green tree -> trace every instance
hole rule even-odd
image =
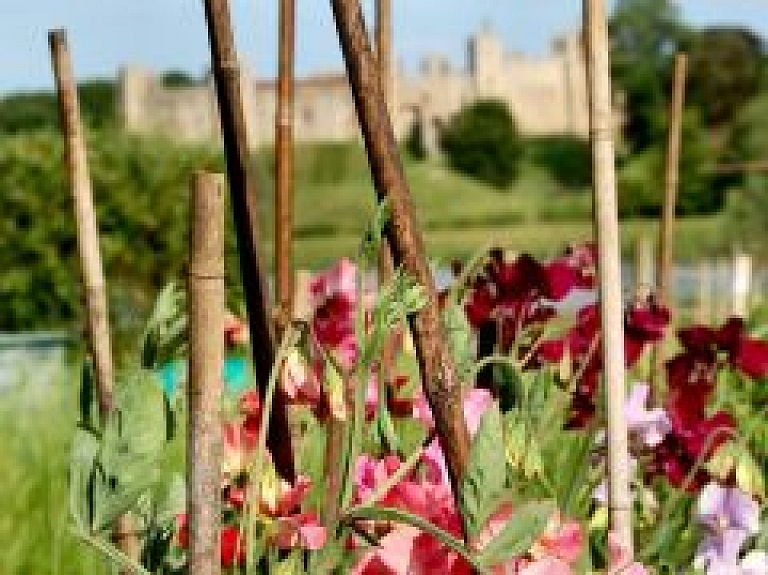
[[[764,258],[768,257],[768,191],[768,172],[762,171],[743,172],[736,177],[728,180],[730,185],[727,209],[728,226],[727,230],[732,239],[751,251]],[[762,94],[747,105],[736,117],[726,151],[724,162],[745,164],[768,161],[768,94]]]
[[[17,134],[45,130],[56,130],[58,125],[58,111],[56,95],[50,91],[33,92],[12,94],[0,100],[0,134]],[[78,84],[78,94],[83,121],[89,128],[102,129],[114,125],[116,118],[115,87],[113,82],[106,80],[90,80]]]
[[[412,123],[405,141],[405,147],[406,151],[411,158],[417,161],[423,161],[427,156],[427,150],[425,149],[423,127],[421,121],[416,120]]]
[[[716,125],[731,121],[742,106],[756,95],[763,79],[765,47],[764,42],[752,31],[742,28],[719,27],[704,29],[694,34],[687,50],[689,54],[688,101],[698,106],[707,124]]]
[[[500,101],[486,100],[476,102],[464,108],[450,120],[441,133],[440,143],[450,165],[458,171],[502,189],[516,180],[519,170],[519,166],[523,153],[522,143],[513,117],[506,104]]]
[[[720,190],[714,185],[716,156],[713,151],[697,110],[688,109],[684,118],[679,173],[678,196],[676,213],[681,216],[713,213],[723,209],[724,197]],[[665,153],[663,146],[657,144],[631,156],[619,171],[619,208],[621,217],[642,216],[659,216],[661,212],[664,185],[663,181]]]
[[[564,135],[532,138],[526,138],[526,148],[533,162],[547,170],[558,183],[567,188],[583,188],[590,185],[592,181],[592,167],[591,150],[589,141],[581,137]]]
[[[666,88],[669,82],[672,55],[685,40],[687,32],[681,21],[679,7],[667,0],[618,0],[610,21],[612,72],[616,88],[624,93],[626,114],[625,135],[632,151],[641,150],[663,140],[665,128],[663,117],[668,98]]]

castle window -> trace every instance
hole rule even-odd
[[[305,106],[302,111],[302,119],[304,124],[312,124],[314,121],[314,111],[311,107]]]

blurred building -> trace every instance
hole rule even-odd
[[[415,122],[421,123],[428,148],[435,147],[440,126],[465,105],[480,99],[498,99],[506,102],[516,118],[521,132],[529,135],[588,134],[588,111],[585,64],[580,33],[568,34],[554,40],[549,55],[537,57],[506,51],[499,37],[487,27],[467,41],[467,62],[459,69],[445,56],[431,55],[424,58],[418,73],[409,75],[400,70],[394,71],[390,106],[396,135],[402,139]],[[127,132],[146,135],[160,134],[188,141],[214,141],[219,138],[218,116],[212,76],[200,85],[181,87],[165,86],[162,78],[135,67],[126,67],[120,73],[119,90],[123,126]],[[296,81],[295,126],[297,139],[306,141],[354,139],[359,136],[359,129],[350,89],[344,73],[309,76]],[[257,146],[273,141],[276,102],[276,81],[256,79],[244,71],[243,91],[250,145]]]

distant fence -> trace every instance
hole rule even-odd
[[[66,359],[67,353],[75,344],[74,338],[68,334],[62,333],[35,332],[31,333],[0,333],[0,389],[4,389],[16,384],[33,385],[45,385],[57,379],[57,375],[66,365]]]

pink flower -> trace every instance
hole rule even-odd
[[[357,300],[356,281],[357,270],[355,264],[348,259],[344,258],[336,262],[334,266],[327,270],[318,274],[311,280],[309,288],[312,308],[317,308],[321,306],[330,298],[334,296],[339,296],[344,300],[348,302],[354,302]]]
[[[463,398],[463,412],[467,426],[472,436],[476,433],[483,415],[493,404],[494,400],[492,395],[489,390],[478,388],[472,388],[466,392]],[[431,410],[425,397],[421,394],[414,402],[414,417],[423,423],[428,430],[434,429],[434,421],[432,417]]]
[[[609,565],[609,575],[651,575],[651,572],[641,564],[631,560],[628,550],[619,542],[618,537],[612,532],[608,532]]]
[[[472,388],[464,394],[463,411],[469,432],[472,438],[477,431],[483,415],[493,405],[494,399],[489,390],[478,388]],[[449,484],[447,468],[442,450],[438,438],[434,438],[422,453],[422,458],[430,472],[440,477],[443,483]],[[426,399],[421,395],[414,404],[414,417],[423,423],[430,432],[434,427],[434,421]]]
[[[275,538],[275,544],[282,549],[301,548],[311,550],[316,550],[320,549],[324,546],[327,539],[327,533],[325,527],[319,523],[315,514],[311,513],[300,513],[292,515],[278,518],[278,533]]]
[[[555,514],[551,519],[545,531],[541,535],[531,549],[530,554],[535,558],[554,557],[568,565],[576,563],[583,553],[585,548],[586,538],[581,525],[574,521],[563,521],[559,514]]]
[[[250,335],[248,324],[229,311],[226,314],[224,328],[226,342],[228,347],[243,346],[247,345],[249,343]]]

